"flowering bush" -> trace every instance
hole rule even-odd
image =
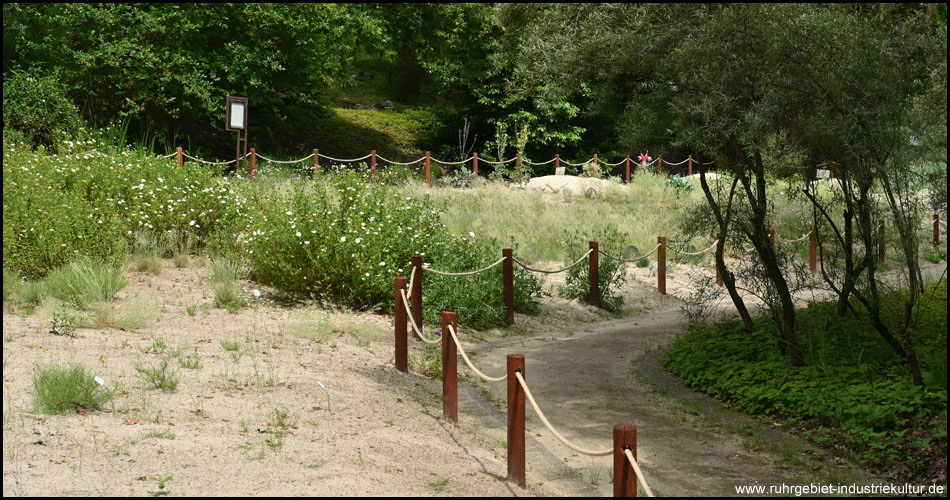
[[[452,241],[430,199],[397,198],[387,186],[367,185],[358,174],[341,172],[325,183],[292,182],[287,190],[256,190],[249,201],[256,209],[247,213],[240,241],[254,279],[293,295],[310,295],[361,308],[392,309],[393,277],[409,274],[408,263],[412,254],[442,254]]]
[[[87,256],[105,263],[116,263],[136,232],[150,233],[158,237],[171,233],[188,232],[201,244],[221,224],[239,215],[243,202],[235,194],[228,181],[220,178],[210,169],[191,163],[180,169],[172,160],[140,155],[126,151],[110,156],[96,150],[94,143],[65,142],[68,151],[58,155],[33,154],[24,146],[5,145],[3,168],[3,245],[4,267],[30,278],[40,277],[78,256]]]

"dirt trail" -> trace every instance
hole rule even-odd
[[[470,347],[475,365],[492,377],[504,372],[507,353],[524,353],[526,360],[525,378],[542,411],[565,438],[586,449],[609,448],[614,423],[635,423],[638,427],[638,457],[649,483],[656,494],[667,496],[736,495],[736,486],[757,484],[868,483],[881,481],[856,467],[834,459],[795,436],[728,409],[714,399],[684,387],[677,378],[667,373],[659,363],[657,346],[666,346],[685,326],[678,309],[666,309],[632,318],[599,323],[538,338],[516,338]],[[529,408],[528,428],[540,447],[582,473],[585,480],[601,494],[611,495],[608,469],[612,469],[611,457],[588,457],[574,452],[556,440]],[[529,456],[528,484],[547,481],[549,471],[543,465],[532,468]],[[487,390],[496,401],[505,401],[505,385],[480,382],[475,385]],[[470,412],[470,417],[478,418],[478,412]]]
[[[526,359],[525,378],[538,404],[554,427],[572,443],[591,450],[610,447],[614,423],[632,423],[638,426],[639,460],[654,493],[665,496],[735,496],[737,485],[880,484],[885,481],[776,426],[732,410],[714,398],[692,390],[662,367],[661,353],[687,325],[677,297],[690,293],[690,276],[713,273],[708,269],[677,265],[675,278],[668,281],[669,296],[660,296],[655,289],[655,276],[647,269],[630,269],[623,295],[635,315],[616,320],[576,323],[598,316],[591,308],[556,299],[542,312],[574,326],[552,329],[537,337],[511,337],[484,344],[468,345],[466,349],[476,366],[490,377],[504,374],[507,353],[523,354]],[[611,495],[611,458],[579,455],[558,441],[545,427],[532,408],[527,410],[529,435],[542,450],[534,450],[528,441],[528,485],[581,480],[602,495]],[[478,394],[494,402],[498,415],[505,415],[506,384],[481,382],[459,359],[459,365]],[[945,272],[946,264],[921,262],[925,279],[935,281]],[[464,401],[460,409],[474,419],[490,418],[482,406],[466,408]],[[547,454],[558,458],[556,464],[566,464],[576,473],[571,476],[544,458]],[[516,323],[539,322],[536,318],[517,316]],[[721,303],[719,314],[734,312],[729,304]],[[804,303],[816,299],[818,294],[797,297]],[[547,286],[561,285],[555,275]],[[532,452],[541,457],[532,468]],[[528,330],[545,330],[534,323]]]

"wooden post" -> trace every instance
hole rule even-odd
[[[525,359],[523,354],[507,354],[507,393],[508,399],[507,422],[508,468],[508,479],[514,481],[522,488],[526,488],[525,461],[525,393],[517,379],[515,373],[519,371],[526,380],[525,369]]]
[[[599,155],[595,154],[593,156],[594,167],[596,168],[598,165],[598,156]]]
[[[666,236],[658,236],[658,241],[659,245],[657,256],[658,260],[657,269],[658,289],[661,294],[666,295]]]
[[[177,163],[179,167],[183,167],[183,152],[181,147],[177,147],[176,150]]]
[[[478,175],[478,153],[474,151],[473,156],[473,168],[474,176],[477,177]]]
[[[256,152],[255,148],[251,148],[250,165],[251,180],[253,181],[256,180]]]
[[[879,223],[879,260],[882,264],[885,260],[885,224],[883,219]]]
[[[688,160],[688,176],[692,177],[693,173],[693,160],[692,155],[689,155]]]
[[[371,150],[371,180],[374,184],[376,181],[376,150]]]
[[[939,235],[940,237],[939,228],[939,214],[934,212],[933,227],[933,245],[934,249],[937,249],[939,244]]]
[[[717,156],[716,162],[717,168],[717,173],[720,172],[721,168],[720,160]]]
[[[811,274],[817,273],[817,242],[816,227],[813,222],[810,226],[810,244],[809,265]]]
[[[629,153],[626,157],[625,161],[626,167],[626,183],[629,184],[630,182],[630,157]]]
[[[724,284],[722,275],[719,267],[717,263],[716,268],[716,284],[719,286],[723,286]],[[722,240],[721,232],[717,232],[717,240]],[[723,243],[723,251],[721,255],[724,264],[724,255],[725,247]]]
[[[320,150],[314,148],[313,153],[313,170],[309,173],[312,178],[317,172],[320,167]]]
[[[560,166],[560,161],[559,154],[555,154],[555,174]]]
[[[637,427],[632,424],[620,423],[613,426],[614,466],[614,497],[637,497],[637,482],[636,471],[629,462],[624,451],[626,449],[630,449],[635,459],[638,459],[637,452]]]
[[[503,263],[503,293],[506,312],[506,321],[507,325],[512,325],[514,321],[513,279],[513,253],[511,248],[503,248],[503,256],[505,259]]]
[[[431,158],[430,157],[430,152],[426,150],[425,157],[425,172],[426,182],[429,187],[431,187],[430,163]]]
[[[589,302],[591,306],[599,307],[599,243],[595,241],[589,241],[589,248],[594,251],[590,252],[589,260]]]
[[[423,328],[422,305],[423,282],[422,257],[419,255],[411,255],[411,261],[410,272],[416,274],[409,277],[413,285],[410,299],[412,316],[420,332]]]
[[[408,363],[407,314],[401,291],[405,290],[407,283],[407,278],[403,277],[396,277],[394,280],[394,296],[395,300],[394,321],[395,351],[395,365],[396,369],[404,373],[408,373]]]
[[[773,247],[775,244],[775,231],[774,227],[769,227],[769,231],[770,243]]]
[[[457,313],[443,311],[441,327],[442,345],[443,407],[443,417],[454,422],[458,423],[457,347],[449,330],[449,324],[458,334]]]
[[[521,160],[520,152],[517,152],[516,155],[515,165],[516,167],[516,178],[520,186],[521,180],[521,176],[520,172]]]
[[[658,174],[662,175],[663,174],[662,163],[662,156],[658,156]]]

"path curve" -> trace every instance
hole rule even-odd
[[[571,442],[586,448],[601,449],[610,446],[614,423],[632,423],[638,426],[638,455],[644,474],[657,496],[735,496],[737,485],[798,485],[838,483],[870,484],[884,481],[851,464],[834,458],[802,439],[768,424],[729,409],[715,399],[684,387],[678,378],[665,371],[659,359],[660,350],[669,344],[686,324],[672,297],[663,309],[633,317],[585,325],[535,338],[513,337],[466,348],[478,368],[493,376],[504,373],[507,353],[524,354],[526,359],[525,378],[539,405],[553,425]],[[586,487],[605,495],[612,495],[609,472],[612,468],[611,457],[589,457],[575,453],[555,439],[529,407],[527,427],[536,444],[578,472]],[[566,477],[563,472],[542,463],[531,464],[531,439],[528,443],[528,484]],[[505,384],[475,383],[497,403],[505,401]],[[477,419],[479,412],[464,403],[461,409]],[[503,416],[504,407],[495,409]]]

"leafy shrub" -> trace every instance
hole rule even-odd
[[[806,358],[806,367],[791,367],[779,350],[780,335],[769,321],[756,322],[762,327],[753,332],[746,331],[741,321],[734,319],[703,327],[690,327],[687,333],[676,340],[664,356],[665,365],[690,385],[752,414],[773,415],[804,424],[819,441],[846,445],[867,464],[877,467],[902,467],[910,477],[924,469],[931,456],[946,457],[946,286],[944,282],[922,302],[916,329],[917,350],[926,386],[915,386],[903,360],[898,358],[876,333],[866,316],[838,318],[834,302],[814,304],[797,312],[798,333]],[[901,311],[903,300],[901,292],[885,296],[885,310]],[[894,328],[902,315],[895,314],[887,318]]]
[[[48,366],[35,369],[33,377],[34,394],[39,411],[49,414],[63,414],[75,408],[81,408],[93,411],[112,398],[105,389],[96,382],[91,374],[87,373],[85,367],[81,365],[71,365],[67,367]]]
[[[418,252],[441,256],[453,240],[440,221],[439,214],[429,199],[397,199],[389,187],[364,183],[357,174],[342,172],[319,184],[293,182],[285,191],[272,190],[255,192],[250,202],[258,209],[247,212],[241,241],[253,279],[292,295],[317,297],[359,308],[375,308],[388,310],[392,308],[392,284],[395,276],[408,274],[408,265],[411,255]]]
[[[674,192],[678,195],[681,193],[688,193],[692,192],[695,188],[688,178],[680,177],[678,173],[673,176],[668,178],[668,183],[671,188],[673,188]]]
[[[431,273],[424,273],[423,320],[430,325],[441,325],[441,311],[457,312],[460,323],[466,326],[481,329],[506,324],[503,283],[503,263],[490,270],[471,276],[442,276]],[[477,243],[465,239],[457,242],[454,251],[431,261],[424,259],[427,265],[436,270],[446,272],[468,272],[486,267],[501,258],[501,246],[494,239]],[[538,299],[542,296],[541,280],[515,264],[513,277],[514,309],[518,313],[537,314],[539,307]]]
[[[36,155],[11,147],[5,147],[3,169],[4,192],[3,237],[5,266],[29,278],[40,277],[75,257],[84,255],[109,264],[116,264],[137,232],[148,233],[160,242],[182,232],[191,234],[196,244],[205,244],[217,227],[229,232],[237,216],[243,209],[244,201],[215,170],[189,162],[181,169],[173,161],[123,152],[110,157],[94,150],[95,143],[67,143],[76,153],[47,156]]]
[[[8,128],[19,131],[35,151],[40,145],[55,151],[57,142],[75,135],[81,127],[78,108],[68,96],[61,78],[54,74],[43,74],[36,72],[15,70],[4,76],[3,91],[3,123],[5,133]]]
[[[620,311],[623,301],[623,297],[617,293],[626,280],[626,270],[625,263],[608,258],[603,255],[599,255],[598,268],[598,279],[599,307],[615,313]],[[567,271],[564,286],[560,288],[560,293],[563,297],[588,303],[590,298],[590,267],[588,261],[576,265]],[[612,255],[621,255],[623,247],[621,236],[616,230],[609,229],[595,240],[599,242],[599,248]],[[578,241],[589,241],[576,234],[567,238],[565,242],[568,248],[568,258],[565,262],[565,266],[573,263],[587,252],[587,246],[582,247],[578,245]]]

